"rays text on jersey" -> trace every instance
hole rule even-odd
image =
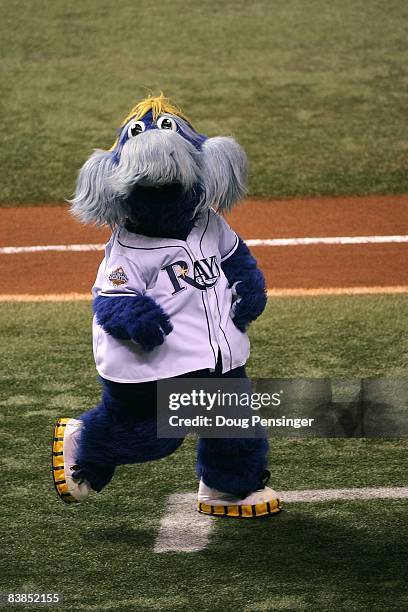
[[[174,289],[171,295],[174,295],[186,289],[188,285],[200,290],[204,291],[214,286],[218,281],[220,274],[220,270],[215,255],[194,261],[192,276],[189,276],[189,264],[185,261],[179,260],[168,265],[162,268],[168,275]]]

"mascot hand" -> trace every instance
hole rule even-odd
[[[248,324],[258,318],[265,308],[267,300],[265,283],[265,279],[254,258],[243,240],[239,238],[239,245],[233,254],[226,260],[222,264],[222,268],[232,289],[234,298],[231,315],[234,323],[239,330],[243,332],[247,330]]]
[[[166,336],[172,331],[173,327],[168,316],[158,304],[150,297],[144,295],[126,296],[111,297],[99,296],[94,300],[93,307],[98,323],[107,333],[120,340],[130,340],[140,345],[144,350],[149,351],[162,344]]]
[[[258,270],[260,277],[257,282],[251,283],[240,282],[236,284],[235,289],[236,299],[233,303],[232,308],[232,316],[234,324],[240,331],[245,332],[249,324],[261,315],[265,307],[267,300],[265,290],[263,286],[264,280],[262,273]]]

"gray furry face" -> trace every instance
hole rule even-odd
[[[175,184],[180,185],[186,193],[199,184],[201,196],[194,213],[205,212],[210,206],[221,212],[230,210],[236,202],[245,196],[247,176],[247,159],[244,151],[233,138],[228,137],[202,138],[198,146],[194,138],[199,136],[188,123],[179,117],[168,115],[173,118],[177,125],[177,131],[154,129],[147,129],[135,136],[120,140],[117,150],[110,151],[95,150],[79,172],[75,195],[71,201],[73,214],[84,222],[113,226],[122,224],[131,214],[127,197],[137,187],[162,187]],[[124,126],[122,133],[129,128]]]
[[[135,186],[140,186],[159,187],[175,183],[180,183],[187,192],[200,180],[200,154],[191,143],[174,131],[151,130],[142,133],[126,142],[122,149],[119,162],[110,179],[111,185],[115,192],[122,196],[126,197]]]

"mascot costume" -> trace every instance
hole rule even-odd
[[[80,170],[72,206],[72,213],[83,222],[109,226],[113,229],[93,289],[93,346],[95,359],[102,386],[102,396],[99,405],[76,418],[59,418],[54,429],[53,454],[53,472],[55,487],[60,498],[68,503],[82,502],[93,491],[100,492],[110,481],[117,465],[157,460],[174,452],[182,443],[181,439],[157,439],[156,422],[157,380],[178,377],[210,378],[245,378],[245,364],[249,356],[248,325],[262,313],[266,303],[264,278],[248,248],[221,216],[246,194],[247,158],[241,147],[230,137],[207,137],[197,132],[179,108],[162,95],[141,100],[125,119],[110,151],[96,150]],[[264,437],[255,439],[199,439],[197,452],[198,494],[198,512],[217,516],[256,517],[276,514],[281,508],[276,491],[266,486],[268,441]]]

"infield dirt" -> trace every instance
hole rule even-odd
[[[408,196],[402,195],[382,196],[273,200],[247,200],[233,211],[228,220],[232,227],[245,239],[298,238],[305,237],[370,236],[408,235]],[[251,248],[266,276],[268,289],[331,289],[365,287],[408,287],[408,243],[384,243],[380,244],[285,246],[260,246]],[[81,293],[89,293],[102,257],[102,252],[64,252],[43,251],[35,253],[0,254],[1,294],[15,295],[28,294],[35,295]],[[109,237],[109,230],[80,225],[70,214],[67,205],[0,208],[0,246],[24,246],[86,244],[104,243]]]

